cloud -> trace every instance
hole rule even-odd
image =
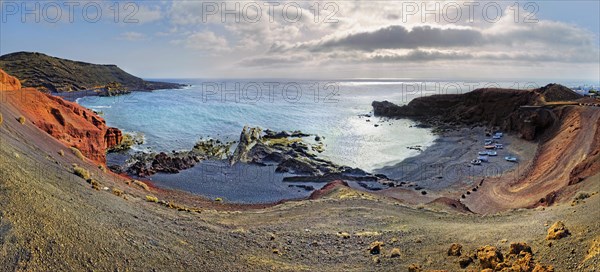
[[[151,6],[139,5],[136,13],[132,14],[132,19],[137,20],[140,24],[144,24],[154,22],[163,19],[164,16],[162,11],[160,7],[156,6],[150,7]]]
[[[142,33],[136,32],[124,32],[119,35],[118,39],[130,41],[137,41],[144,40],[146,39],[146,35]]]
[[[178,40],[173,41],[174,44],[182,45],[190,49],[206,52],[219,53],[230,51],[230,49],[227,41],[224,37],[216,35],[214,32],[208,31],[204,31],[191,34],[184,39]]]
[[[398,25],[390,25],[376,30],[349,34],[341,37],[334,37],[316,41],[298,44],[290,48],[280,47],[273,47],[274,51],[290,49],[305,49],[315,52],[324,51],[338,48],[343,49],[365,51],[373,51],[379,49],[402,49],[431,48],[441,48],[452,47],[473,46],[483,42],[483,36],[478,30],[468,29],[436,28],[429,26],[418,26],[411,29]]]

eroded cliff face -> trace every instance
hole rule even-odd
[[[106,149],[120,143],[122,139],[122,132],[116,128],[107,127],[105,121],[95,113],[75,103],[66,101],[61,98],[40,92],[32,88],[22,88],[18,79],[9,75],[0,69],[0,88],[3,99],[2,103],[9,103],[16,107],[27,120],[69,147],[74,147],[80,150],[84,156],[98,163],[105,163],[106,157]]]
[[[480,89],[464,94],[436,95],[417,98],[404,106],[399,106],[386,101],[381,102],[375,101],[372,105],[376,116],[396,118],[411,118],[434,126],[473,125],[496,126],[504,130],[514,132],[527,140],[533,140],[544,133],[558,121],[555,113],[550,109],[534,107],[549,102],[564,99],[570,100],[582,97],[565,87],[554,83],[541,88],[532,90],[524,90],[489,88]]]

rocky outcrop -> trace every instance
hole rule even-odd
[[[40,92],[32,88],[21,88],[18,79],[8,75],[4,71],[0,70],[0,89],[4,91],[3,95],[9,103],[21,112],[26,119],[31,121],[36,126],[60,141],[69,147],[74,147],[80,150],[84,156],[98,163],[105,163],[105,154],[107,149],[120,141],[118,129],[107,127],[104,120],[93,112],[78,105],[78,104],[66,101],[61,98]]]
[[[311,144],[306,143],[301,139],[312,135],[297,131],[293,132],[275,132],[267,130],[264,134],[261,128],[245,126],[241,132],[239,142],[233,154],[228,154],[233,142],[223,143],[213,140],[198,142],[191,151],[175,152],[171,154],[162,153],[158,154],[147,154],[141,153],[135,154],[124,166],[110,166],[116,172],[126,171],[131,174],[146,177],[158,172],[175,173],[194,166],[197,162],[208,159],[221,160],[227,157],[231,165],[238,163],[247,163],[261,165],[274,165],[276,173],[286,173],[284,181],[297,181],[328,182],[336,180],[369,181],[381,181],[387,184],[389,180],[383,175],[373,175],[360,169],[337,165],[329,161],[317,157],[318,147],[323,143]]]
[[[150,153],[138,152],[134,154],[126,161],[124,165],[110,165],[109,167],[115,172],[119,173],[124,172],[141,177],[147,177],[159,172],[166,173],[178,173],[182,170],[188,169],[194,166],[201,161],[209,159],[220,160],[226,158],[233,142],[223,143],[217,140],[210,139],[197,142],[191,151],[185,151],[173,152],[168,154],[164,152],[158,153]]]
[[[458,125],[479,125],[500,127],[505,130],[519,133],[525,139],[532,140],[541,134],[554,124],[556,119],[551,110],[539,107],[547,102],[562,101],[571,101],[582,97],[562,85],[551,84],[541,88],[532,90],[522,90],[491,88],[478,89],[468,93],[460,94],[435,95],[417,98],[404,106],[399,106],[387,101],[380,102],[376,101],[372,103],[375,115],[384,117],[397,118],[410,118],[435,127],[446,127]],[[521,107],[523,106],[535,106],[533,107]]]
[[[370,181],[387,180],[386,176],[376,176],[359,169],[337,165],[329,161],[319,158],[314,152],[318,153],[320,144],[314,145],[304,142],[302,138],[312,136],[298,131],[292,132],[280,132],[266,131],[263,135],[261,129],[245,127],[242,132],[238,146],[230,160],[232,164],[239,162],[253,163],[263,165],[277,165],[276,172],[291,174],[283,178],[286,181],[299,181],[328,182],[336,180]]]
[[[566,228],[565,224],[561,221],[556,221],[548,230],[546,239],[549,240],[556,240],[569,236],[570,234],[569,230]]]
[[[122,142],[123,138],[123,135],[121,131],[117,128],[109,127],[106,131],[104,138],[105,140],[105,144],[107,148],[113,147],[118,145]]]
[[[248,162],[252,160],[249,156],[249,153],[252,149],[259,141],[261,137],[261,132],[262,132],[260,128],[253,128],[245,126],[242,131],[239,141],[238,145],[233,155],[230,159],[230,164],[232,165],[238,162]]]
[[[67,92],[89,90],[97,90],[99,94],[106,95],[113,95],[125,93],[132,91],[143,91],[161,89],[173,89],[182,87],[182,85],[173,83],[156,82],[146,81],[142,79],[125,72],[115,65],[101,65],[68,60],[53,57],[40,53],[18,52],[0,56],[0,68],[22,80],[24,87],[31,87],[46,92]]]
[[[0,71],[0,91],[17,91],[21,89],[21,84],[19,80],[15,77],[8,75],[5,71],[1,70]]]

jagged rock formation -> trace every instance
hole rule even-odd
[[[78,149],[88,158],[99,163],[105,163],[105,153],[107,149],[114,145],[119,144],[122,138],[121,133],[117,128],[113,128],[107,127],[105,121],[100,117],[90,110],[84,108],[75,103],[66,101],[61,98],[40,92],[32,88],[22,88],[17,78],[11,76],[0,69],[0,88],[8,103],[18,108],[21,112],[26,120],[60,141],[69,147],[74,147]]]
[[[519,133],[523,139],[533,140],[557,121],[555,116],[550,110],[540,107],[548,102],[567,101],[583,98],[568,88],[555,84],[550,84],[542,88],[530,90],[524,90],[489,88],[478,89],[468,93],[462,94],[435,95],[417,98],[404,106],[398,106],[387,101],[379,102],[375,100],[372,104],[376,116],[395,118],[410,118],[437,127],[449,127],[459,125],[474,125],[495,126],[511,131]]]
[[[20,79],[24,87],[32,87],[45,92],[66,92],[88,90],[97,90],[102,95],[113,95],[135,91],[144,91],[160,89],[168,89],[181,88],[180,84],[146,81],[140,78],[134,76],[122,70],[115,65],[101,65],[68,60],[50,56],[40,53],[20,52],[0,56],[0,68]]]

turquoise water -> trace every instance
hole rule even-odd
[[[356,167],[369,171],[398,163],[420,153],[407,147],[418,145],[425,147],[432,145],[436,137],[427,129],[414,127],[415,123],[409,120],[387,120],[364,116],[372,111],[371,103],[375,100],[387,100],[397,104],[405,104],[417,97],[445,93],[462,93],[485,86],[485,83],[445,82],[403,82],[392,80],[364,81],[287,81],[283,80],[261,81],[237,80],[162,80],[190,84],[188,88],[176,90],[160,90],[152,92],[139,92],[117,97],[85,97],[77,100],[81,105],[102,113],[108,124],[129,133],[144,133],[146,143],[134,149],[146,151],[190,150],[199,139],[213,138],[224,141],[237,140],[244,125],[256,126],[277,131],[291,131],[298,130],[323,137],[326,149],[320,156],[341,165]],[[275,167],[240,164],[230,167],[225,161],[205,161],[192,168],[176,174],[156,174],[150,178],[156,186],[185,191],[211,198],[221,197],[227,202],[248,203],[270,203],[286,199],[306,198],[313,190],[323,187],[322,183],[296,183],[283,181],[284,174],[275,173]],[[534,84],[506,82],[489,86],[516,88],[529,88],[543,86]],[[355,188],[360,185],[351,183]],[[376,183],[367,186],[376,187]]]
[[[405,147],[417,145],[428,146],[436,139],[429,129],[411,127],[415,123],[408,120],[395,120],[387,122],[378,118],[358,116],[372,112],[371,102],[375,100],[387,100],[403,105],[417,96],[434,93],[436,90],[416,91],[403,87],[401,82],[377,81],[330,82],[322,81],[194,81],[184,81],[193,86],[178,90],[162,90],[151,92],[139,92],[117,97],[85,97],[78,100],[81,105],[97,111],[101,111],[108,124],[119,128],[126,132],[142,132],[145,137],[145,143],[136,149],[157,151],[188,150],[201,138],[213,138],[226,141],[237,140],[244,125],[256,126],[277,131],[286,130],[290,131],[299,130],[324,137],[325,149],[321,156],[336,163],[369,170],[396,163],[407,157],[414,156],[418,152]]]

